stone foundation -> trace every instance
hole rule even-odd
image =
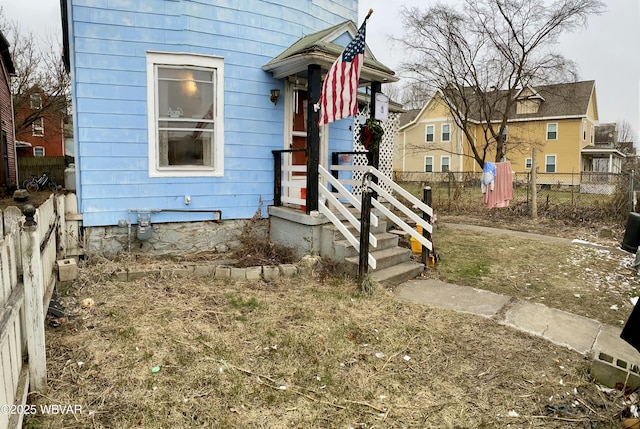
[[[109,258],[121,253],[129,251],[129,238],[131,242],[130,249],[132,253],[147,254],[153,256],[176,256],[209,251],[216,251],[222,253],[241,247],[240,236],[247,222],[256,222],[252,227],[252,236],[261,239],[267,239],[269,232],[269,222],[266,218],[258,220],[226,220],[218,222],[198,222],[164,223],[151,224],[153,231],[149,240],[140,240],[136,238],[136,225],[132,225],[130,235],[128,227],[109,226],[105,227],[85,227],[85,249],[90,253],[97,253]]]

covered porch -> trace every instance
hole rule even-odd
[[[580,189],[581,193],[613,194],[615,190],[618,179],[614,176],[622,172],[622,165],[626,155],[615,148],[611,145],[600,145],[596,146],[587,146],[581,150],[582,168],[580,182]]]
[[[263,66],[263,70],[272,73],[274,78],[281,79],[284,102],[284,136],[283,149],[273,151],[274,161],[274,205],[269,207],[271,241],[294,249],[298,255],[315,254],[338,258],[348,257],[343,251],[337,256],[334,242],[346,239],[348,247],[358,249],[359,243],[357,236],[360,229],[360,200],[364,174],[374,169],[380,177],[376,181],[383,187],[382,191],[390,197],[392,184],[390,179],[394,137],[399,127],[400,106],[390,103],[381,91],[381,84],[398,80],[392,70],[378,62],[367,46],[358,86],[359,113],[354,117],[319,126],[320,113],[319,104],[323,80],[328,70],[357,32],[355,23],[349,21],[303,38]],[[375,116],[385,132],[379,146],[367,148],[360,141],[360,133],[367,118]],[[386,234],[385,224],[379,223],[377,214],[371,216],[372,226],[379,228],[378,233]],[[381,265],[369,253],[369,265],[375,268]],[[371,243],[375,247],[378,239],[372,234]],[[397,236],[395,242],[390,241],[390,247],[397,247]],[[336,237],[331,229],[338,231],[340,237]]]

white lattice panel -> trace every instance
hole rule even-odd
[[[393,146],[395,137],[399,129],[400,114],[390,112],[386,121],[380,122],[385,132],[380,146],[379,155],[379,170],[388,177],[392,177]],[[354,118],[354,138],[353,151],[367,151],[360,143],[360,129],[358,119],[360,115],[369,116],[369,106],[365,106]],[[353,159],[353,165],[367,165],[367,159],[365,155],[356,155]],[[363,172],[356,170],[353,174],[353,180],[362,181]],[[354,186],[352,193],[360,198],[362,190],[361,186]],[[382,188],[391,193],[391,189],[384,184]]]

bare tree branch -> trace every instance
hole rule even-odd
[[[605,9],[604,2],[597,0],[558,0],[550,4],[541,0],[467,0],[458,8],[443,4],[432,6],[423,11],[417,8],[406,8],[402,10],[405,34],[395,41],[405,48],[407,59],[401,68],[415,81],[414,85],[426,88],[431,94],[438,93],[448,107],[457,126],[465,136],[468,148],[481,168],[489,154],[494,154],[498,162],[506,156],[506,128],[516,100],[515,96],[519,90],[527,86],[572,81],[577,78],[575,64],[553,50],[560,35],[586,25],[589,16],[602,13]],[[473,131],[480,124],[485,139],[476,139]],[[508,143],[511,151],[520,143],[512,140]]]
[[[63,118],[67,116],[70,103],[70,77],[64,68],[61,52],[61,42],[55,37],[50,35],[43,45],[38,44],[33,33],[25,33],[17,22],[7,22],[0,7],[0,29],[6,37],[10,44],[11,56],[15,66],[16,74],[11,81],[11,89],[15,115],[15,130],[17,134],[30,129],[34,121],[53,112]],[[42,103],[40,109],[30,109],[31,98],[32,94],[41,94]]]

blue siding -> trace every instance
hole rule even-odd
[[[262,203],[264,215],[266,206],[273,203],[273,158],[270,151],[283,148],[283,103],[274,106],[269,99],[270,89],[283,87],[283,82],[273,78],[260,67],[301,37],[348,20],[357,21],[357,0],[181,0],[176,1],[156,0],[139,1],[123,0],[69,0],[71,5],[70,28],[71,33],[73,92],[80,205],[85,226],[112,225],[127,217],[127,210],[148,209],[220,209],[224,218],[250,218]],[[150,178],[148,172],[147,92],[146,55],[148,51],[196,53],[223,57],[225,70],[224,127],[224,177]],[[330,150],[351,150],[351,139],[348,127],[352,121],[341,121],[330,128]],[[211,214],[162,212],[152,215],[153,222],[211,220]],[[184,206],[184,195],[191,195],[191,205]]]

